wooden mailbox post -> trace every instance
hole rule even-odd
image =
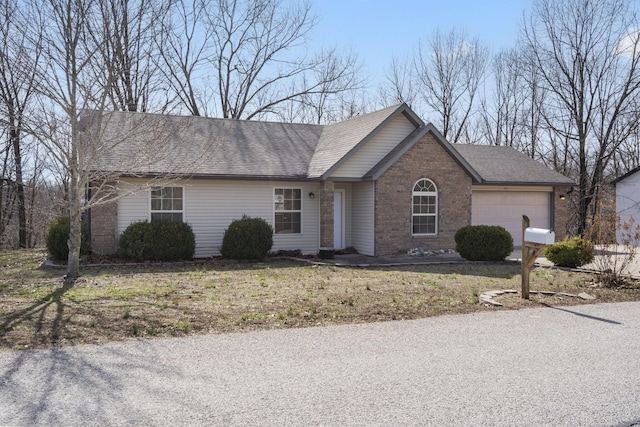
[[[555,233],[551,230],[535,228],[530,228],[530,219],[525,215],[523,215],[522,228],[522,255],[521,268],[522,290],[522,298],[529,299],[529,275],[532,265],[546,247],[554,243],[555,239]]]

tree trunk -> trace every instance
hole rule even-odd
[[[67,267],[67,273],[65,279],[65,284],[73,284],[79,276],[79,267],[80,257],[81,239],[82,219],[80,201],[77,197],[72,196],[70,202],[70,229],[68,243],[69,253]]]
[[[80,140],[77,121],[77,117],[72,115],[71,125],[72,133],[71,154],[69,168],[69,201],[70,229],[68,243],[69,251],[65,284],[73,284],[79,276],[79,268],[81,241],[82,215],[82,200],[84,193],[81,182],[81,170],[78,160],[78,155]]]
[[[10,137],[13,148],[14,155],[16,192],[17,192],[19,232],[19,248],[27,248],[27,232],[26,209],[24,185],[22,170],[22,159],[20,143],[20,132],[18,127],[13,124],[11,124]]]

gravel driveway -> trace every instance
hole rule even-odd
[[[640,419],[640,303],[622,303],[448,316],[410,321],[154,340],[44,350],[0,353],[0,425],[20,426],[43,425],[111,425],[338,426],[482,425],[627,426]]]

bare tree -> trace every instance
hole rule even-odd
[[[104,43],[99,37],[104,24],[101,20],[103,4],[112,0],[48,0],[41,9],[43,21],[50,23],[45,29],[43,39],[45,50],[39,76],[42,84],[38,86],[41,104],[36,135],[60,169],[68,213],[70,217],[69,254],[66,279],[70,284],[78,277],[81,240],[81,226],[83,213],[90,209],[155,185],[165,185],[189,173],[191,165],[186,161],[173,161],[180,158],[188,158],[187,151],[198,162],[208,162],[206,154],[214,150],[213,141],[207,139],[207,144],[197,147],[176,138],[189,122],[182,117],[107,111],[114,90],[113,85],[118,85],[127,65],[119,61],[106,62],[97,44]],[[120,187],[120,179],[123,175],[131,177],[153,175],[157,164],[164,161],[175,165],[176,171],[165,169],[155,178],[146,179],[138,185]],[[106,72],[99,74],[94,72],[102,66]]]
[[[253,119],[275,116],[280,118],[296,116],[295,111],[304,107],[309,100],[328,102],[339,98],[339,94],[362,86],[357,58],[353,53],[341,54],[335,49],[323,49],[316,54],[308,53],[307,38],[316,21],[309,3],[286,3],[280,0],[181,0],[174,7],[175,13],[165,18],[162,50],[164,62],[163,73],[169,81],[176,98],[192,115],[214,115],[226,118]],[[323,106],[320,116],[328,109]]]
[[[491,80],[488,86],[491,90],[489,96],[481,98],[482,139],[484,143],[495,145],[505,145],[513,147],[533,158],[546,160],[543,155],[547,147],[541,147],[539,142],[544,131],[542,112],[544,108],[544,90],[541,86],[536,72],[529,64],[530,62],[526,52],[515,47],[500,52],[492,58],[490,73]]]
[[[532,63],[548,94],[544,116],[546,124],[558,138],[571,142],[570,156],[575,161],[579,183],[577,233],[584,234],[591,204],[596,201],[597,191],[613,156],[622,143],[636,131],[638,124],[636,105],[640,91],[640,36],[637,19],[628,2],[621,0],[538,0],[523,27],[524,47],[531,55]]]
[[[2,143],[2,149],[0,152],[2,163],[0,173],[0,247],[11,247],[10,238],[7,234],[7,231],[10,227],[15,208],[15,184],[12,178],[13,174],[11,150],[10,140],[6,137],[8,129],[4,126],[0,128],[0,135]]]
[[[387,106],[402,103],[415,107],[419,95],[413,73],[413,69],[411,62],[408,58],[401,59],[394,55],[389,66],[385,71],[385,76],[383,81],[378,90],[379,103],[383,106]]]
[[[520,60],[518,52],[514,49],[500,52],[492,59],[491,68],[493,79],[493,89],[491,99],[482,99],[482,119],[485,137],[489,145],[503,145],[519,147],[522,141],[522,113],[526,100],[526,93],[523,89],[523,78],[520,67]]]
[[[233,0],[213,0],[206,9],[208,33],[212,38],[209,62],[216,72],[217,92],[221,116],[225,118],[251,118],[259,113],[270,111],[277,104],[309,91],[304,90],[299,93],[288,93],[286,84],[295,76],[299,76],[318,65],[319,61],[307,62],[304,56],[300,59],[288,58],[287,53],[303,41],[315,23],[309,4],[285,8],[279,0],[259,0],[255,1]]]
[[[113,80],[113,74],[103,76],[102,80],[96,81],[91,68],[95,69],[99,51],[91,34],[91,22],[99,22],[99,3],[94,0],[48,0],[41,5],[41,20],[49,24],[45,27],[43,39],[45,55],[40,68],[42,84],[38,87],[42,96],[39,129],[39,137],[66,172],[68,179],[68,210],[70,218],[69,255],[67,269],[67,278],[71,283],[79,276],[82,214],[84,210],[85,187],[89,184],[87,174],[88,167],[85,163],[89,146],[83,137],[79,122],[83,109],[102,110],[106,104],[110,91],[110,84]]]
[[[637,129],[630,137],[623,141],[618,150],[614,154],[613,167],[614,165],[613,176],[618,177],[640,166],[640,134]]]
[[[36,69],[41,55],[39,26],[34,24],[33,20],[34,16],[26,6],[21,8],[19,2],[12,0],[1,0],[0,4],[2,16],[2,23],[0,30],[0,101],[2,105],[0,112],[0,121],[6,126],[9,145],[13,154],[12,161],[18,220],[18,235],[19,247],[24,248],[28,247],[28,235],[27,208],[25,192],[24,155],[25,114],[27,114],[34,92],[37,73]],[[26,25],[35,27],[28,38],[22,30]]]
[[[99,50],[101,56],[100,67],[94,70],[101,80],[109,79],[110,70],[117,70],[110,87],[109,96],[113,109],[124,111],[148,111],[150,107],[162,108],[162,104],[151,99],[163,88],[159,78],[158,66],[160,53],[157,38],[161,36],[161,23],[169,10],[170,0],[102,0],[98,2],[99,12],[92,17],[98,21],[91,22],[93,43]]]
[[[204,24],[205,18],[205,10],[209,1],[197,0],[178,0],[172,7],[170,13],[163,15],[161,35],[156,41],[161,57],[158,67],[168,86],[173,98],[194,116],[207,115],[207,107],[210,101],[205,89],[200,87],[203,78],[206,82],[214,76],[206,72],[205,67],[208,44],[207,40],[211,38],[207,28]]]
[[[414,64],[416,77],[421,86],[418,90],[427,106],[438,118],[436,124],[447,139],[454,143],[461,142],[463,136],[470,133],[468,126],[473,114],[479,89],[483,81],[489,58],[489,50],[476,38],[469,41],[465,32],[454,29],[444,35],[440,30],[436,30],[428,42],[426,47],[419,46]]]
[[[344,101],[347,95],[358,92],[366,86],[366,82],[360,78],[360,65],[354,51],[340,56],[334,49],[321,54],[322,59],[316,68],[310,71],[308,76],[303,76],[300,83],[295,83],[290,93],[300,93],[301,95],[290,100],[300,104],[303,112],[305,122],[320,124],[325,123],[332,123],[338,121],[342,118]],[[308,91],[304,90],[318,83],[314,82],[319,82],[318,91]],[[279,109],[271,110],[270,113],[280,115]],[[258,118],[265,117],[265,112],[254,116]],[[270,102],[265,99],[265,103]]]

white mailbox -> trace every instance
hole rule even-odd
[[[525,229],[524,236],[524,241],[527,242],[550,245],[554,244],[555,240],[555,235],[554,231],[546,229],[536,228],[532,228],[530,227]]]

